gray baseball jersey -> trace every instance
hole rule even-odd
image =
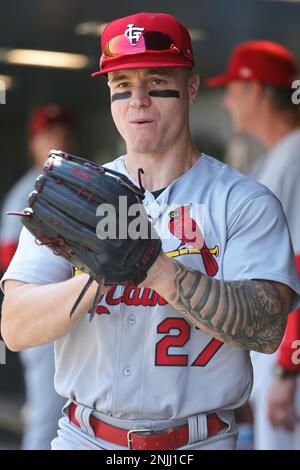
[[[300,231],[299,214],[300,192],[300,129],[297,129],[286,136],[271,150],[256,162],[249,174],[252,178],[268,187],[278,198],[282,205],[286,215],[288,223],[294,250],[296,255],[300,256]]]
[[[2,273],[6,270],[14,254],[17,247],[22,225],[20,218],[16,217],[8,217],[6,213],[9,211],[21,211],[27,203],[28,196],[33,187],[33,183],[38,174],[37,169],[33,168],[25,173],[12,187],[5,196],[1,206],[0,221],[0,266]]]
[[[299,216],[300,194],[300,130],[297,129],[284,137],[276,146],[260,159],[256,163],[252,169],[251,174],[256,180],[264,184],[274,192],[281,202],[287,218],[298,266],[300,266],[300,229]],[[257,352],[251,352],[255,380],[251,398],[255,414],[255,447],[259,450],[300,450],[300,421],[296,422],[293,434],[281,428],[274,428],[268,418],[266,410],[267,404],[267,398],[274,380],[274,367],[279,353],[281,359],[284,355],[288,356],[287,364],[290,362],[290,346],[285,348],[284,341],[279,350],[273,355],[264,355]],[[294,400],[296,411],[300,417],[300,377],[299,377]],[[299,326],[292,336],[299,339]],[[288,324],[287,330],[297,328],[296,324]],[[293,337],[289,334],[288,338]]]
[[[97,309],[98,314],[90,324],[88,315],[66,336],[57,340],[55,346],[56,368],[55,384],[58,392],[68,398],[107,415],[119,418],[140,420],[147,419],[158,420],[179,419],[202,412],[234,409],[246,401],[252,386],[252,370],[248,351],[228,345],[204,333],[193,325],[152,289],[115,286],[100,299]],[[147,190],[145,196],[145,206],[162,238],[164,253],[184,264],[216,278],[227,280],[268,279],[287,284],[295,291],[293,309],[299,304],[300,288],[289,233],[280,202],[267,188],[251,180],[211,157],[203,154],[190,170],[170,184],[157,199]],[[72,267],[62,258],[56,256],[47,248],[36,245],[32,236],[24,228],[17,252],[3,279],[13,279],[40,284],[61,281],[72,276]],[[188,246],[171,224],[170,207],[185,214],[185,224],[195,224],[202,236],[198,246]],[[125,167],[123,156],[110,163],[110,167],[129,176]],[[205,243],[205,256],[201,250]]]

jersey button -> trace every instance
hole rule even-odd
[[[123,370],[124,375],[128,376],[131,375],[131,371],[130,367],[126,366]]]
[[[128,323],[131,325],[134,325],[136,323],[136,319],[135,315],[129,315],[128,319]]]

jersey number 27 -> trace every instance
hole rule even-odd
[[[189,358],[187,354],[169,354],[169,348],[173,347],[177,348],[182,347],[187,343],[190,338],[190,332],[191,328],[187,321],[181,318],[170,317],[164,320],[158,325],[157,330],[158,334],[167,334],[156,344],[155,365],[158,366],[187,366],[189,362]],[[212,358],[214,356],[224,343],[217,339],[213,338],[200,353],[192,363],[191,366],[205,367]],[[178,330],[179,334],[169,334],[172,329]]]

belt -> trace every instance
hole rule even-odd
[[[137,429],[125,430],[108,424],[90,415],[89,421],[96,437],[117,445],[128,448],[132,450],[171,450],[188,444],[189,438],[188,424],[184,424],[183,426],[153,433],[151,429]],[[227,426],[215,413],[207,415],[207,437],[211,437]],[[75,416],[77,405],[73,403],[69,407],[69,420],[77,426],[81,427]],[[145,432],[152,432],[152,435],[140,435]]]

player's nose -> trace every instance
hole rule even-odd
[[[150,106],[151,102],[151,99],[146,88],[142,86],[138,86],[140,87],[135,87],[132,91],[132,95],[130,101],[130,106],[136,108],[145,107]]]

